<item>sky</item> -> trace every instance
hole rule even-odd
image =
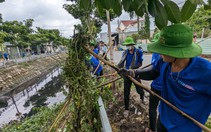
[[[5,0],[5,2],[1,3],[0,4],[0,13],[2,13],[3,22],[4,21],[14,21],[12,20],[22,21],[28,19],[34,19],[33,27],[40,27],[46,29],[59,29],[61,33],[61,35],[65,37],[69,37],[72,36],[74,27],[75,24],[79,24],[81,20],[77,20],[72,17],[64,8],[63,10],[63,4],[68,3],[66,4],[71,4],[65,0]],[[114,32],[117,27],[117,21],[120,20],[126,20],[130,19],[128,13],[123,12],[122,15],[111,22],[111,31]],[[107,25],[104,24],[102,27],[102,32],[107,32]],[[179,3],[185,0],[174,0],[178,3]]]
[[[33,27],[40,27],[46,29],[59,29],[61,33],[62,36],[68,37],[72,35],[73,33],[74,25],[80,23],[80,21],[75,19],[64,9],[63,8],[63,4],[67,3],[71,3],[70,2],[66,2],[66,0],[5,0],[5,2],[1,3],[0,6],[0,13],[2,13],[3,22],[4,21],[14,21],[12,20],[22,21],[28,19],[34,19]]]

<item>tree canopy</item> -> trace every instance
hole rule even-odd
[[[67,42],[66,38],[61,37],[58,29],[44,29],[37,27],[37,31],[34,31],[32,28],[34,19],[27,19],[22,22],[14,21],[8,21],[2,22],[2,25],[0,25],[0,43],[6,42],[10,42],[12,44],[22,47],[26,47],[32,45],[40,45],[46,43],[51,43],[55,46],[60,45]]]
[[[203,28],[204,28],[204,37],[208,37],[206,36],[211,35],[211,10],[205,10],[204,7],[202,7],[198,9],[193,15],[186,23],[192,27],[195,33],[196,31],[197,35],[201,36]]]
[[[103,24],[103,23],[107,23],[106,12],[104,9],[102,12],[103,15],[99,14],[99,13],[95,6],[93,5],[86,6],[91,8],[84,8],[86,9],[80,8],[81,4],[83,4],[77,1],[73,1],[75,2],[72,4],[64,4],[63,8],[69,13],[76,19],[80,19],[82,24],[82,25],[86,25],[87,29],[88,27],[89,33],[92,32],[93,34],[97,34],[97,33],[101,32],[101,28]],[[109,10],[110,12],[110,20],[112,20],[117,17],[113,10]]]

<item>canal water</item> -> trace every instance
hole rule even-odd
[[[17,93],[14,93],[8,101],[8,106],[4,108],[0,108],[0,127],[12,121],[16,120],[20,120],[20,116],[17,116],[20,111],[22,117],[29,116],[33,115],[36,112],[32,109],[36,107],[47,106],[49,107],[53,105],[61,102],[64,101],[65,97],[64,92],[66,92],[65,89],[61,74],[62,70],[58,68],[59,69],[54,69],[51,73],[47,74],[42,80],[31,86]]]

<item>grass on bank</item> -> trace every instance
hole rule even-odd
[[[48,131],[50,127],[53,123],[53,122],[56,117],[59,110],[61,106],[62,105],[56,105],[51,108],[43,107],[39,108],[35,108],[35,111],[38,113],[30,117],[25,118],[23,121],[19,122],[14,122],[10,124],[3,127],[0,131],[5,132],[33,132]]]

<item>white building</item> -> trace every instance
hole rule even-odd
[[[121,20],[118,25],[118,27],[116,27],[116,32],[112,32],[112,34],[114,33],[118,33],[119,35],[119,42],[122,43],[124,39],[128,36],[132,35],[133,34],[138,34],[138,24],[137,19],[135,20]],[[107,43],[108,41],[108,36],[107,32],[103,32],[105,33],[100,33],[100,40],[101,40]],[[139,32],[143,27],[144,29],[145,24],[145,20],[144,18],[140,18],[139,21]],[[152,37],[154,30],[154,20],[150,20],[150,36]]]

